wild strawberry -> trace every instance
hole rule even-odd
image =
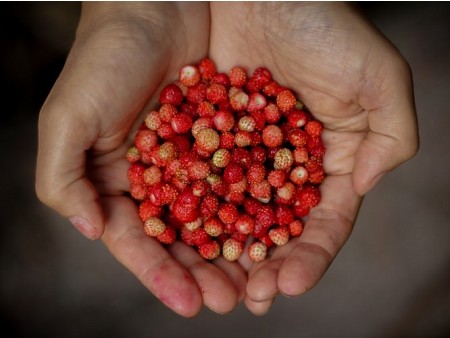
[[[211,185],[211,189],[213,193],[214,193],[218,196],[224,198],[229,192],[229,184],[223,181],[219,181],[221,182]]]
[[[284,137],[283,134],[282,130],[278,126],[274,125],[269,125],[264,128],[262,135],[262,140],[265,145],[270,148],[274,148],[280,146],[283,142]]]
[[[311,156],[320,159],[322,159],[325,154],[326,150],[325,146],[321,143],[320,144],[314,147],[309,150]]]
[[[214,129],[210,128],[202,128],[197,134],[195,143],[199,146],[198,147],[205,151],[209,153],[212,153],[218,149],[220,144],[220,139],[219,135]]]
[[[282,170],[273,170],[269,172],[268,177],[267,179],[270,185],[276,188],[280,188],[281,187],[285,184],[286,180],[286,172]]]
[[[294,162],[297,163],[303,164],[307,162],[309,158],[308,150],[304,147],[302,147],[294,149],[293,154],[294,158]]]
[[[211,118],[207,117],[202,117],[195,120],[192,126],[191,132],[194,137],[195,138],[196,138],[200,130],[204,129],[205,128],[211,128],[213,127],[213,123]]]
[[[178,134],[182,134],[187,132],[191,130],[193,123],[192,116],[186,113],[178,113],[178,114],[172,117],[171,122],[172,129]]]
[[[216,114],[212,117],[212,121],[216,129],[220,131],[229,131],[234,127],[235,121],[234,117],[232,113],[228,111],[223,111],[221,110],[216,112]]]
[[[175,144],[177,148],[179,153],[189,151],[191,148],[191,140],[190,140],[188,135],[183,135],[177,134],[168,140]]]
[[[197,105],[197,114],[201,117],[212,117],[215,115],[216,111],[214,105],[207,101],[204,101]]]
[[[209,236],[216,237],[222,234],[224,230],[224,225],[219,219],[215,217],[211,217],[204,221],[203,226],[203,227],[205,231]]]
[[[243,192],[237,191],[231,191],[231,189],[227,189],[229,190],[227,194],[224,197],[224,201],[232,203],[236,205],[241,205],[245,198],[245,194]]]
[[[221,85],[225,87],[226,89],[230,88],[231,85],[230,80],[227,74],[223,73],[216,73],[211,80],[211,83],[216,83]]]
[[[284,170],[289,169],[292,165],[294,161],[293,155],[291,151],[287,148],[282,148],[276,152],[274,160],[274,167],[275,169]]]
[[[245,69],[243,67],[235,66],[229,71],[229,76],[230,82],[233,87],[239,88],[243,87],[246,83],[247,79],[247,73]]]
[[[189,177],[192,181],[199,180],[203,180],[207,178],[207,177],[210,173],[210,167],[208,163],[203,161],[193,161],[189,167],[187,168]]]
[[[264,260],[266,258],[267,254],[267,246],[264,244],[260,242],[253,242],[248,248],[248,255],[250,259],[254,262],[260,262]]]
[[[185,97],[187,95],[188,87],[181,82],[180,80],[177,80],[173,83],[179,87],[182,93],[183,97]]]
[[[178,110],[177,109],[174,105],[166,103],[166,104],[161,105],[160,109],[159,110],[159,116],[161,121],[164,122],[171,122],[172,118],[177,114],[178,114]]]
[[[255,130],[256,131],[251,132],[251,142],[250,146],[251,146],[253,150],[253,148],[262,144],[262,137],[260,132]]]
[[[137,149],[142,153],[150,151],[158,142],[158,136],[156,132],[152,130],[146,129],[138,131],[138,132],[135,137],[134,142]]]
[[[193,194],[196,196],[202,197],[205,196],[211,191],[210,186],[206,181],[206,180],[201,179],[203,180],[197,180],[192,183],[192,186]]]
[[[136,200],[140,201],[144,200],[147,196],[147,189],[144,183],[130,183],[129,191],[131,196]]]
[[[184,223],[184,226],[191,231],[197,230],[198,229],[202,226],[203,222],[201,218],[202,217],[197,217],[196,219],[190,222],[188,222]],[[195,245],[195,241],[194,239],[194,243]]]
[[[195,85],[200,81],[201,77],[201,76],[200,72],[197,67],[189,65],[183,66],[179,73],[179,79],[182,84],[188,87]]]
[[[301,234],[303,230],[303,224],[301,220],[296,219],[289,224],[288,227],[290,234],[291,237],[299,237]]]
[[[259,83],[260,86],[263,87],[267,85],[272,82],[272,75],[270,71],[266,68],[264,67],[260,67],[256,69],[255,70],[252,75],[252,78]]]
[[[244,245],[243,243],[233,238],[229,238],[223,243],[222,250],[222,254],[225,259],[229,261],[234,261],[238,259],[241,255],[243,251]]]
[[[199,211],[197,208],[190,205],[183,204],[175,202],[172,207],[172,212],[175,217],[180,221],[186,224],[192,222],[196,221],[199,217]]]
[[[155,217],[160,218],[162,214],[162,208],[159,206],[154,205],[150,200],[144,200],[139,206],[139,215],[142,221],[145,222],[148,218],[153,217]]]
[[[248,183],[246,178],[244,176],[243,179],[241,181],[234,183],[230,183],[229,186],[229,191],[231,192],[244,193],[246,190],[248,186]]]
[[[264,108],[264,112],[266,119],[267,123],[271,124],[275,124],[278,123],[281,117],[281,114],[278,108],[275,104],[271,103]]]
[[[264,163],[266,160],[266,153],[265,148],[259,145],[255,145],[257,146],[253,146],[250,151],[252,159],[252,162],[257,163]]]
[[[156,131],[158,129],[162,122],[158,111],[151,111],[147,113],[147,114],[144,121],[145,124],[148,129]]]
[[[288,140],[294,147],[298,148],[303,147],[307,144],[310,137],[307,133],[299,129],[294,129],[289,132],[287,136]]]
[[[200,246],[207,243],[211,240],[211,237],[207,234],[203,228],[199,227],[190,231],[192,231],[192,241],[194,245],[199,246]]]
[[[171,203],[176,198],[177,194],[177,190],[173,188],[174,190],[171,189],[171,195],[166,195],[164,191],[164,188],[165,184],[161,182],[159,183],[153,184],[153,185],[149,187],[148,196],[149,194],[149,200],[154,204],[160,206]]]
[[[290,206],[282,205],[278,205],[275,207],[276,223],[277,223],[282,226],[285,226],[294,221],[294,214],[291,207]]]
[[[266,96],[271,97],[277,97],[278,94],[282,92],[285,88],[281,86],[278,82],[274,81],[269,82],[271,83],[266,84],[263,88],[263,92]]]
[[[194,118],[198,116],[198,112],[197,110],[198,108],[198,104],[196,103],[188,102],[184,102],[179,106],[179,110],[177,111],[181,112],[186,113],[190,115]]]
[[[281,226],[272,229],[268,231],[269,236],[273,243],[279,246],[285,245],[289,240],[289,231],[287,227],[285,226]]]
[[[255,121],[255,130],[261,131],[265,128],[267,120],[266,121],[266,117],[264,111],[251,111],[253,112],[249,112],[249,116],[251,116]]]
[[[144,183],[144,179],[143,177],[146,167],[143,165],[139,163],[135,163],[130,165],[127,172],[127,176],[130,182],[136,184],[140,184]]]
[[[200,212],[201,216],[207,219],[217,214],[217,213],[219,209],[219,201],[217,196],[212,194],[207,194],[202,200],[200,206]]]
[[[235,135],[235,143],[237,147],[241,148],[246,147],[251,145],[252,141],[252,137],[250,133],[246,131],[238,131]]]
[[[262,204],[262,203],[255,199],[250,197],[249,197],[244,200],[243,204],[245,211],[248,215],[255,216],[260,208]]]
[[[141,158],[141,154],[139,150],[134,146],[131,147],[127,149],[126,158],[129,163],[134,163],[138,162]]]
[[[265,96],[259,93],[252,93],[249,97],[248,105],[247,106],[247,112],[256,111],[262,110],[266,107],[267,103]]]
[[[249,96],[242,90],[237,90],[236,92],[231,95],[229,95],[230,104],[233,110],[238,111],[243,111],[247,108],[249,100]]]
[[[224,168],[229,164],[231,160],[231,156],[230,152],[226,149],[217,149],[219,150],[215,151],[212,157],[212,164],[219,168]]]
[[[144,229],[145,233],[149,236],[154,237],[161,235],[164,231],[166,227],[165,223],[160,219],[156,217],[150,217],[145,221],[144,225]]]
[[[179,105],[181,103],[183,99],[183,95],[181,90],[177,85],[173,84],[170,84],[165,87],[162,90],[160,94],[159,101],[163,104],[167,103],[175,105]]]
[[[268,249],[274,246],[274,244],[270,237],[268,233],[266,233],[258,238],[259,241],[265,245]]]
[[[169,245],[175,242],[176,240],[176,231],[173,227],[169,226],[166,226],[165,229],[160,235],[156,236],[157,240],[161,243],[168,245]]]
[[[237,231],[241,233],[246,235],[251,234],[254,230],[254,225],[255,223],[253,218],[249,215],[243,214],[244,215],[240,215],[235,224],[235,227]]]
[[[236,183],[242,180],[244,176],[244,172],[243,168],[239,165],[234,163],[230,163],[227,167],[226,165],[223,175],[225,182],[230,183]]]
[[[290,173],[290,181],[299,186],[303,185],[308,179],[308,171],[302,166],[298,166],[294,168],[293,168]]]
[[[216,67],[214,63],[211,59],[207,58],[203,58],[198,64],[198,68],[202,77],[202,79],[207,80],[211,80],[215,74],[216,72]]]
[[[203,83],[204,82],[199,82],[199,83],[191,87],[189,87],[187,92],[186,99],[189,103],[193,103],[198,104],[206,100],[206,92],[208,87],[207,84]]]
[[[249,188],[250,195],[259,201],[264,203],[268,203],[271,199],[272,195],[271,191],[271,187],[268,181],[267,180],[263,180],[263,181],[252,183]]]
[[[146,184],[151,185],[161,182],[162,174],[161,169],[155,166],[151,166],[147,168],[146,168],[143,174],[143,180]]]
[[[314,172],[320,169],[322,169],[322,164],[321,160],[314,157],[310,157],[304,164],[305,168],[309,171],[307,172]]]
[[[300,128],[304,126],[307,122],[309,118],[308,117],[308,116],[304,111],[300,110],[295,110],[291,112],[290,112],[288,116],[287,117],[288,124],[294,128]]]
[[[194,245],[193,236],[193,232],[185,227],[183,225],[180,229],[180,235],[182,242],[188,245],[192,246]]]
[[[171,125],[169,122],[162,122],[160,126],[157,131],[158,136],[165,140],[168,140],[175,136],[176,134]]]
[[[231,151],[232,158],[232,162],[238,164],[245,169],[249,168],[252,162],[252,158],[251,154],[247,149],[243,148],[236,148]]]
[[[235,139],[234,134],[233,134],[229,132],[224,132],[220,134],[220,148],[229,149],[233,149],[235,144]]]
[[[246,91],[250,93],[255,93],[259,92],[262,88],[261,84],[255,78],[251,77],[247,82],[245,86]]]
[[[250,116],[246,115],[246,116],[241,117],[238,122],[238,126],[239,130],[243,131],[250,132],[254,131],[256,124],[255,120]]]
[[[202,257],[208,260],[212,260],[216,258],[220,255],[220,248],[219,244],[215,241],[210,241],[210,242],[203,244],[197,248]]]
[[[159,148],[158,153],[159,158],[166,163],[175,159],[178,157],[178,150],[175,144],[169,141],[165,141]]]
[[[319,121],[313,120],[308,122],[307,122],[305,126],[305,130],[310,136],[315,137],[319,137],[321,134],[323,130],[323,126],[322,125]]]
[[[314,184],[318,184],[322,183],[325,177],[325,173],[323,169],[318,169],[318,170],[310,172],[309,171],[308,181]]]
[[[219,208],[218,215],[219,219],[224,223],[227,224],[231,224],[235,223],[238,218],[239,214],[237,209],[235,205],[231,203],[223,203]]]
[[[215,83],[211,83],[207,89],[206,92],[206,96],[209,102],[213,104],[216,104],[227,99],[228,97],[226,88],[222,85]]]
[[[250,184],[262,182],[265,178],[266,174],[266,170],[265,166],[261,163],[253,163],[250,167],[246,173],[246,176],[247,180]]]
[[[293,205],[293,211],[296,217],[301,218],[306,216],[309,214],[311,207],[297,203]]]
[[[320,191],[317,187],[309,186],[304,186],[304,187],[300,189],[296,192],[295,197],[296,201],[295,201],[294,205],[298,205],[297,204],[310,207],[314,207],[318,205],[321,199],[321,196]]]
[[[287,203],[293,198],[296,192],[294,184],[290,182],[286,182],[283,186],[277,189],[276,193],[277,197],[278,197],[283,200]]]
[[[286,89],[278,94],[276,98],[276,102],[278,107],[282,112],[286,112],[294,108],[297,100],[296,99],[294,95],[291,91]]]

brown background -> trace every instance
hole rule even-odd
[[[370,3],[362,5],[364,10],[386,36],[394,42],[409,61],[414,75],[417,106],[422,144],[418,155],[385,178],[365,199],[353,235],[319,285],[303,297],[294,299],[279,298],[265,317],[254,317],[241,305],[230,315],[220,316],[205,310],[197,317],[189,320],[178,317],[164,307],[149,293],[106,250],[102,243],[86,240],[66,221],[39,203],[34,195],[34,172],[36,149],[36,127],[39,108],[61,68],[72,41],[79,14],[79,3],[1,3],[0,14],[2,104],[0,110],[0,164],[1,182],[0,207],[1,215],[0,240],[0,328],[4,337],[222,337],[450,337],[450,139],[448,130],[450,126],[449,100],[450,96],[450,10],[446,3]]]

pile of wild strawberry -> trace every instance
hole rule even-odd
[[[195,247],[204,259],[213,259],[221,255],[229,261],[237,260],[246,246],[249,257],[255,261],[263,261],[269,248],[286,244],[290,238],[300,236],[303,229],[303,218],[320,200],[319,187],[325,176],[322,164],[325,148],[321,140],[322,124],[311,116],[290,90],[277,83],[267,68],[257,68],[250,77],[243,67],[233,67],[227,74],[217,72],[215,65],[210,59],[204,58],[196,66],[188,65],[181,69],[178,80],[161,90],[158,109],[148,112],[142,125],[135,137],[135,144],[127,152],[127,160],[131,163],[128,172],[131,196],[139,202],[139,211],[145,233],[165,244],[171,244],[177,239]]]

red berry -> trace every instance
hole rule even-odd
[[[158,136],[156,132],[152,130],[146,129],[142,130],[141,130],[136,134],[134,142],[137,149],[142,153],[150,151],[158,142]]]
[[[211,241],[210,242],[203,244],[197,248],[199,252],[202,257],[208,260],[212,260],[216,258],[220,255],[220,247],[217,241]]]
[[[291,182],[299,186],[303,185],[308,179],[308,171],[302,166],[297,166],[291,170],[290,177]]]
[[[223,175],[225,182],[230,183],[236,183],[242,180],[244,176],[244,172],[243,168],[239,165],[234,163],[230,163],[227,167],[226,165]]]
[[[284,226],[280,226],[272,229],[268,231],[269,236],[273,243],[279,246],[285,245],[289,240],[289,232],[288,228]]]
[[[206,96],[209,102],[213,104],[216,104],[222,101],[227,100],[228,97],[226,88],[222,85],[215,83],[211,83],[209,87],[207,88],[206,92]]]
[[[220,206],[218,213],[218,216],[221,221],[226,224],[231,224],[235,223],[239,216],[238,211],[235,205],[231,203],[225,203]]]
[[[176,231],[173,227],[169,226],[166,226],[164,232],[157,236],[156,237],[160,243],[166,244],[168,245],[174,243],[176,240]]]
[[[248,248],[248,255],[251,260],[255,262],[260,262],[264,260],[266,258],[267,254],[267,246],[264,244],[260,242],[253,242]]]
[[[258,93],[252,93],[249,98],[247,109],[248,112],[262,110],[266,107],[267,103],[266,99],[262,94]]]
[[[163,88],[160,94],[159,100],[162,104],[167,103],[175,105],[180,105],[183,99],[183,95],[181,90],[177,85],[173,84],[170,84]]]
[[[188,87],[194,86],[195,85],[200,81],[201,77],[200,71],[197,67],[189,65],[187,65],[182,68],[179,73],[179,79],[182,84]]]
[[[237,88],[241,88],[242,87],[246,84],[247,78],[247,73],[245,69],[241,67],[237,66],[234,66],[229,72],[229,77],[231,85]]]
[[[219,135],[214,129],[210,128],[202,128],[197,134],[195,143],[196,143],[199,148],[207,152],[208,153],[212,153],[218,149],[220,144],[220,139]]]
[[[289,233],[290,231],[290,236],[295,237],[299,237],[301,234],[303,230],[303,224],[301,220],[296,219],[288,225]]]
[[[144,223],[144,229],[145,233],[149,236],[154,237],[161,235],[164,231],[166,227],[165,223],[160,219],[156,217],[149,217]]]
[[[254,230],[254,225],[255,223],[253,218],[249,215],[243,214],[245,215],[240,215],[235,224],[235,227],[238,232],[246,235],[251,234]]]
[[[262,135],[262,140],[265,145],[270,148],[274,148],[280,146],[283,142],[284,137],[283,134],[282,130],[278,126],[274,125],[269,125],[264,128]]]
[[[294,95],[291,91],[286,89],[281,92],[277,95],[276,102],[278,107],[282,112],[286,112],[294,108],[296,103],[296,99]]]
[[[180,113],[176,115],[171,119],[171,124],[172,128],[176,133],[181,134],[185,133],[191,130],[193,124],[192,117],[192,116],[186,113]]]
[[[201,59],[198,65],[198,68],[203,79],[206,80],[211,80],[214,76],[216,72],[216,67],[214,63],[211,59],[207,58]]]
[[[223,243],[222,250],[222,254],[225,259],[229,261],[234,261],[238,259],[241,255],[243,251],[244,245],[243,243],[233,238],[229,238]]]
[[[161,207],[154,204],[149,200],[144,200],[139,206],[139,215],[142,221],[145,222],[148,218],[153,217],[155,217],[160,218],[162,214],[162,209]]]
[[[305,126],[305,131],[310,135],[313,137],[319,137],[321,134],[323,130],[323,127],[321,123],[315,120],[311,121],[309,121]]]

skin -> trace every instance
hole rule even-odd
[[[205,306],[219,313],[229,312],[242,300],[253,314],[266,314],[277,295],[299,296],[317,284],[351,233],[363,196],[388,172],[413,156],[418,148],[418,136],[410,72],[406,62],[391,44],[350,6],[340,3],[150,3],[84,3],[75,41],[64,68],[42,108],[39,124],[39,145],[36,178],[36,191],[41,200],[68,219],[89,239],[102,239],[113,255],[168,307],[184,317],[194,316]],[[226,71],[236,64],[250,69],[265,65],[280,83],[293,89],[316,117],[324,123],[323,139],[327,149],[323,165],[328,175],[321,188],[322,201],[310,214],[301,237],[274,251],[272,256],[264,262],[252,264],[245,255],[237,262],[231,263],[220,258],[211,263],[205,262],[196,251],[179,242],[167,249],[145,235],[134,203],[123,194],[128,188],[124,155],[133,140],[134,132],[148,109],[156,105],[159,92],[164,85],[173,80],[182,66],[199,60],[207,54],[214,60],[219,71]]]

